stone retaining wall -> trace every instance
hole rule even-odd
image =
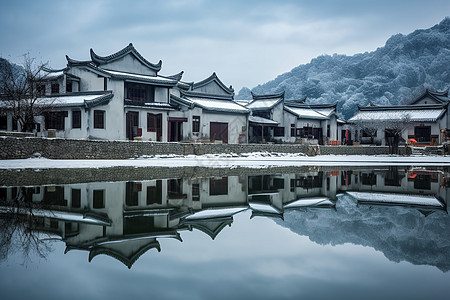
[[[304,153],[311,156],[318,155],[367,155],[388,154],[388,147],[376,146],[329,146],[286,144],[224,144],[202,143],[170,143],[154,142],[132,141],[108,141],[49,138],[19,137],[0,137],[0,159],[22,159],[32,157],[37,155],[52,159],[125,159],[146,156],[171,154],[180,155],[201,155],[206,154],[229,153],[269,152],[288,153]],[[405,149],[400,147],[401,154],[405,154]]]

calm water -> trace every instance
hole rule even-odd
[[[450,293],[450,221],[447,204],[449,191],[448,170],[443,168],[417,169],[398,167],[370,169],[316,169],[293,173],[277,169],[276,174],[241,173],[220,178],[217,174],[144,180],[123,180],[103,182],[101,177],[96,181],[57,185],[47,182],[29,184],[22,177],[20,186],[4,185],[0,187],[1,209],[0,287],[2,299],[78,299],[82,298],[119,299],[135,297],[153,299],[446,299]]]

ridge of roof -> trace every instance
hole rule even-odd
[[[448,105],[450,103],[444,103],[440,104],[432,104],[410,105],[394,105],[372,106],[359,106],[358,104],[358,110],[361,111],[372,111],[393,110],[414,110],[435,109],[442,109]]]
[[[283,98],[284,100],[285,92],[286,91],[282,91],[282,92],[271,94],[256,94],[253,92],[251,92],[251,93],[253,100],[271,99],[274,98]]]
[[[229,94],[233,94],[234,96],[234,88],[233,90],[232,86],[228,87],[219,79],[215,72],[213,72],[209,77],[196,83],[194,82],[192,86],[192,89],[196,89],[201,87],[213,81],[217,81],[216,82],[223,90]]]
[[[447,89],[441,92],[437,91],[432,91],[427,88],[420,96],[413,100],[410,104],[413,105],[415,103],[428,96],[433,99],[441,103],[446,103],[450,101],[450,99],[448,96],[448,92],[449,90]],[[442,99],[442,98],[446,98],[447,99]]]
[[[157,72],[161,71],[162,63],[161,59],[156,65],[146,60],[135,48],[131,42],[129,45],[113,54],[106,56],[100,56],[94,52],[94,51],[91,47],[90,51],[91,59],[97,66],[100,65],[109,63],[119,59],[129,54],[133,54],[140,62],[149,68]]]
[[[304,103],[292,102],[292,100],[285,100],[285,105],[290,107],[303,108],[317,109],[332,108],[336,109],[338,102],[327,104],[308,104]]]

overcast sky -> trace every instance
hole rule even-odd
[[[195,0],[103,1],[91,0],[63,1],[47,1],[1,0],[0,5],[0,56],[19,63],[22,54],[29,53],[39,61],[48,62],[52,68],[63,68],[66,64],[65,55],[78,60],[90,60],[89,49],[93,48],[96,53],[102,56],[109,55],[125,47],[131,42],[146,59],[154,63],[163,60],[161,75],[169,75],[184,71],[183,81],[200,81],[215,72],[226,85],[233,85],[237,94],[242,86],[252,87],[268,81],[300,64],[304,64],[322,54],[352,54],[374,50],[383,45],[390,36],[397,33],[407,34],[417,29],[429,28],[450,14],[450,1],[436,0],[418,1],[381,0],[373,1],[351,0],[330,0],[298,1],[269,0],[247,1],[240,0],[222,1]]]

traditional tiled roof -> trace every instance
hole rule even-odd
[[[352,192],[348,191],[346,193],[356,199],[360,203],[368,204],[373,205],[393,205],[415,207],[423,208],[424,207],[429,207],[442,209],[446,207],[440,200],[433,196],[423,195],[402,194],[388,193],[361,192]]]
[[[205,220],[221,218],[230,217],[245,210],[249,208],[245,206],[235,206],[233,207],[221,207],[204,209],[186,217],[185,220],[191,221],[194,220]]]
[[[430,105],[410,105],[388,106],[373,106],[359,107],[359,112],[348,120],[349,123],[360,121],[396,120],[407,119],[414,122],[434,122],[443,117],[446,112],[446,108],[448,104],[432,104]]]
[[[170,104],[171,103],[159,102],[155,102],[143,103],[139,101],[132,101],[134,100],[125,99],[125,106],[128,107],[133,107],[142,109],[161,110],[174,110],[176,107]]]
[[[117,52],[108,56],[103,57],[98,55],[94,52],[92,48],[90,49],[90,53],[92,61],[98,66],[99,65],[110,63],[123,57],[129,54],[133,54],[140,62],[149,68],[157,72],[159,72],[162,66],[162,62],[161,60],[156,64],[151,63],[144,58],[134,47],[131,42],[128,46]]]
[[[208,84],[213,81],[217,83],[225,92],[231,95],[234,95],[234,88],[233,90],[232,86],[228,87],[219,79],[215,72],[212,75],[205,79],[201,81],[194,83],[193,84],[192,89],[194,90],[199,89],[199,88]]]
[[[73,67],[82,67],[86,68],[95,73],[102,76],[110,78],[112,76],[104,70],[100,68],[91,61],[79,61],[69,58],[66,54],[66,58],[68,62],[67,64],[68,68]]]
[[[271,109],[278,104],[283,101],[283,97],[279,97],[275,98],[271,98],[257,99],[253,100],[246,105],[246,107],[252,110],[266,110]]]
[[[424,93],[413,101],[410,103],[413,105],[424,98],[428,97],[433,99],[440,103],[444,104],[449,102],[450,101],[450,97],[448,95],[448,90],[442,91],[444,92],[433,92],[428,89],[426,89]]]
[[[214,240],[221,231],[227,226],[231,226],[233,220],[233,216],[224,216],[226,217],[211,218],[207,219],[189,220],[184,220],[182,225],[187,225],[189,230],[191,230],[194,228],[200,230],[208,235]]]
[[[245,107],[239,104],[234,101],[229,97],[224,95],[210,95],[206,94],[198,93],[187,92],[181,91],[181,98],[174,95],[170,95],[170,100],[175,103],[187,106],[190,108],[192,108],[196,106],[208,111],[226,112],[237,113],[249,113],[249,110]]]
[[[44,67],[42,67],[40,74],[41,79],[44,80],[55,80],[64,76],[64,74],[67,69],[68,68],[56,69],[52,69]]]
[[[279,125],[279,123],[273,120],[272,120],[257,116],[249,116],[249,122],[256,124],[264,125],[277,126]]]
[[[326,197],[312,197],[310,198],[302,198],[289,203],[284,206],[284,209],[307,208],[308,207],[333,207],[336,205],[335,204],[330,198]]]
[[[160,253],[161,249],[160,244],[156,239],[152,239],[146,244],[145,244],[131,254],[126,255],[126,254],[122,252],[118,249],[110,248],[106,246],[96,246],[90,249],[89,258],[89,262],[91,262],[93,258],[99,255],[104,254],[114,258],[120,261],[130,269],[140,256],[145,253],[152,248],[156,248]]]
[[[37,102],[42,105],[49,104],[53,107],[77,107],[79,106],[87,108],[91,108],[96,106],[103,105],[107,104],[113,97],[112,91],[102,91],[100,92],[79,92],[62,94],[52,95],[47,97],[39,98]]]
[[[156,85],[164,86],[168,86],[170,87],[175,86],[178,82],[178,80],[170,77],[159,76],[144,75],[125,72],[103,69],[106,73],[110,74],[111,77],[114,78],[126,80],[131,80],[149,83]]]
[[[326,120],[330,118],[326,115],[322,113],[310,108],[306,108],[292,107],[285,106],[284,109],[289,112],[293,114],[299,118],[312,119]]]
[[[282,98],[284,99],[285,92],[283,90],[283,92],[271,94],[256,94],[252,92],[251,93],[253,100],[270,99],[275,99]]]

